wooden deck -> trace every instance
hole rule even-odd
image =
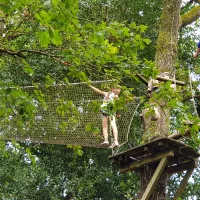
[[[197,167],[197,160],[200,155],[199,153],[189,146],[175,140],[168,138],[160,138],[150,142],[130,149],[120,153],[114,155],[109,157],[110,160],[120,166],[120,173],[124,173],[128,171],[136,171],[146,165],[150,165],[156,168],[162,158],[168,158],[168,162],[166,166],[166,171],[170,174],[186,170]]]

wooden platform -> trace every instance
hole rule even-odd
[[[156,168],[158,164],[162,158],[168,158],[168,162],[166,166],[166,171],[170,174],[190,169],[197,167],[197,160],[200,155],[199,153],[189,146],[175,140],[167,138],[160,138],[150,142],[130,149],[120,153],[114,155],[109,157],[109,159],[120,166],[120,173],[124,173],[128,171],[136,171],[145,166],[146,165],[150,165]]]

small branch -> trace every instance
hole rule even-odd
[[[0,53],[7,54],[13,56],[17,56],[21,58],[26,58],[26,54],[25,56],[22,52],[18,51],[14,51],[1,48],[0,49]]]
[[[66,61],[61,60],[60,58],[64,58],[65,57],[61,56],[45,53],[44,52],[37,50],[20,50],[20,52],[32,53],[36,54],[43,55],[52,59],[59,63],[63,64],[64,65],[70,66],[71,64]]]
[[[66,61],[61,60],[60,58],[65,58],[62,56],[50,54],[37,50],[26,50],[14,51],[1,48],[0,49],[0,53],[8,54],[9,55],[16,56],[22,58],[27,58],[27,55],[23,54],[26,53],[32,53],[42,55],[50,58],[56,61],[57,62],[58,62],[65,65],[70,66],[71,64]]]
[[[190,135],[190,131],[191,130],[187,129],[184,134],[176,133],[173,134],[168,136],[168,138],[174,139],[177,140],[182,138],[186,136],[189,136]]]
[[[33,53],[43,55],[48,57],[57,58],[64,58],[64,56],[54,55],[55,54],[50,54],[37,50],[20,50],[19,52]]]
[[[17,33],[15,34],[9,35],[7,34],[6,38],[8,39],[6,40],[10,40],[9,41],[17,38],[21,36],[29,34],[30,33]]]

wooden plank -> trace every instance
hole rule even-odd
[[[147,187],[141,199],[142,200],[148,200],[153,192],[154,189],[158,181],[161,176],[162,173],[165,168],[169,158],[167,157],[163,157],[165,158],[162,158],[155,172],[154,173],[154,174]]]
[[[169,138],[159,138],[157,139],[156,139],[153,141],[140,145],[124,151],[108,157],[110,158],[108,159],[114,159],[119,157],[120,156],[133,156],[134,158],[134,154],[137,154],[143,151],[146,152],[151,148],[159,145],[163,145],[163,143],[160,143],[160,141],[163,142],[161,141]]]
[[[164,138],[160,138],[156,139],[155,140],[145,144],[137,146],[114,155],[108,157],[112,160],[117,163],[120,156],[129,158],[128,157],[130,156],[137,159],[137,158],[141,159],[138,157],[149,156],[145,154],[152,153],[153,155],[154,150],[157,152],[163,151],[171,149],[175,151],[175,155],[177,158],[180,157],[184,157],[192,160],[198,158],[196,157],[200,157],[200,154],[194,150],[194,149],[189,146],[172,139],[165,137]],[[132,160],[120,159],[127,161],[124,163],[132,163]],[[181,151],[177,150],[181,147]],[[122,164],[123,166],[123,160],[120,165]]]
[[[120,157],[123,156],[121,157],[126,157],[130,156],[134,157],[138,156],[137,157],[147,154],[149,151],[149,149],[144,145],[142,146],[137,147],[124,151],[119,153],[108,157],[110,158],[108,159],[112,159],[116,160]]]
[[[136,161],[132,163],[121,168],[120,171],[121,173],[125,173],[125,172],[134,170],[139,168],[145,165],[151,164],[152,163],[157,162],[161,159],[165,157],[170,157],[174,156],[174,152],[172,151],[166,151],[168,152],[163,152],[156,155],[152,155],[142,159],[143,160],[137,161]]]
[[[172,79],[160,76],[156,76],[156,78],[157,80],[166,82],[169,81],[178,85],[183,86],[185,85],[185,82],[176,80],[174,79]]]
[[[191,161],[191,159],[184,157],[180,155],[180,157],[176,157],[176,156],[170,159],[168,165],[169,166],[176,164],[182,164],[182,163]]]
[[[129,156],[135,157],[139,157],[149,153],[150,151],[148,147],[146,146],[145,145],[142,149],[141,147],[139,151],[133,151],[126,154],[127,158]]]
[[[187,157],[194,158],[200,157],[200,154],[195,150],[191,147],[183,143],[177,141],[173,139],[168,138],[166,141],[167,146],[172,149],[177,150],[175,151],[179,154],[181,154]]]
[[[133,160],[132,158],[138,159],[137,158],[145,155],[149,153],[149,149],[146,147],[145,146],[142,150],[140,147],[140,151],[131,152],[133,151],[127,152],[127,154],[124,154],[116,156],[114,155],[115,156],[111,156],[108,158],[112,161],[117,163],[121,165],[127,164],[131,162],[131,164]]]
[[[180,164],[173,166],[167,168],[167,173],[170,174],[176,173],[186,170],[193,168],[195,168],[199,165],[198,164],[197,160],[192,160],[194,161],[191,161]]]
[[[174,150],[174,151],[176,155],[186,157],[193,160],[194,159],[198,157],[199,156],[198,153],[197,153],[190,147],[186,145],[180,143],[176,143],[178,144],[168,141],[170,142],[167,142],[166,146],[171,149]]]
[[[183,178],[183,180],[181,182],[180,186],[177,191],[173,199],[171,200],[178,200],[178,199],[182,194],[187,185],[189,179],[192,174],[192,173],[194,169],[195,168],[192,168],[188,170]]]
[[[159,141],[159,142],[151,146],[151,153],[153,154],[159,152],[160,150],[164,151],[166,149],[166,145],[167,144],[163,143],[163,141]]]

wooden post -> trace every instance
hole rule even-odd
[[[166,158],[162,158],[155,172],[154,173],[154,174],[147,187],[141,199],[142,200],[148,200],[153,192],[154,188],[156,185],[158,181],[162,174],[163,170],[164,170],[166,165],[168,161],[168,157],[164,157]]]
[[[181,182],[180,186],[177,191],[173,199],[173,200],[177,200],[182,194],[187,185],[189,179],[194,169],[195,168],[192,168],[188,170],[183,178],[183,180]]]

